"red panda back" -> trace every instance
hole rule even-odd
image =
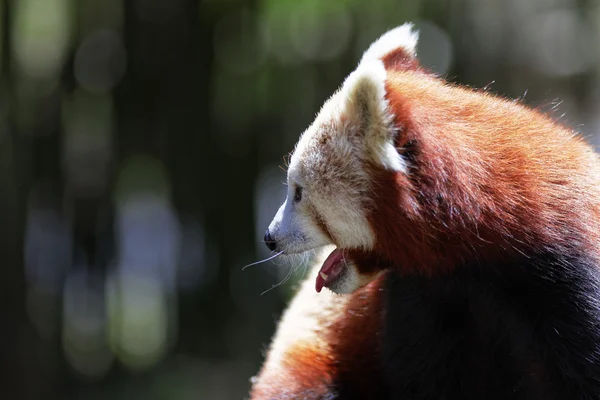
[[[390,71],[387,83],[387,98],[394,113],[396,125],[401,132],[396,145],[409,156],[411,172],[407,174],[373,168],[372,174],[377,190],[377,204],[369,218],[377,236],[379,250],[397,265],[430,273],[451,268],[469,258],[494,259],[499,251],[506,252],[505,243],[513,252],[528,252],[543,247],[571,248],[575,243],[595,258],[600,259],[600,192],[598,184],[600,165],[598,157],[589,144],[545,115],[512,101],[445,83],[438,79],[419,72]]]

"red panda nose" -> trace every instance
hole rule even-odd
[[[274,241],[268,229],[267,230],[264,236],[264,241],[269,250],[273,251],[275,250],[277,246],[275,240]]]

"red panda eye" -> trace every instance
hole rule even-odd
[[[298,186],[296,186],[294,196],[294,202],[298,202],[301,201],[302,197],[302,187]]]

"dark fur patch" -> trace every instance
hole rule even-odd
[[[597,266],[585,257],[564,257],[549,253],[532,259],[512,259],[490,265],[470,265],[433,277],[390,275],[386,289],[388,313],[383,338],[385,356],[383,362],[393,398],[418,399],[600,399],[600,278]]]
[[[367,286],[360,289],[352,295],[352,300],[343,312],[347,317],[336,321],[330,335],[327,339],[333,346],[334,351],[331,355],[335,361],[334,374],[332,381],[331,394],[335,394],[335,399],[361,400],[366,399],[379,399],[386,398],[388,393],[383,366],[380,361],[382,357],[382,350],[380,337],[385,308],[384,301],[384,294],[381,288],[385,282],[385,278],[381,277]]]
[[[271,396],[252,396],[256,399],[282,399],[301,398],[309,400],[326,399],[388,399],[503,400],[510,399],[579,400],[600,398],[600,272],[592,260],[584,256],[565,257],[556,252],[546,252],[535,257],[510,258],[491,264],[468,264],[432,277],[411,273],[401,276],[391,271],[365,288],[358,291],[340,319],[333,322],[331,335],[323,338],[334,344],[333,363],[326,368],[311,366],[309,353],[293,355],[289,368],[281,371],[276,385],[264,376],[263,381]],[[286,391],[285,386],[302,382],[303,390]],[[329,383],[325,388],[321,384],[324,376]]]

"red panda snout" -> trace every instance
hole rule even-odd
[[[264,236],[264,242],[268,249],[272,251],[276,251],[277,246],[277,242],[273,239],[269,230],[267,229]]]

